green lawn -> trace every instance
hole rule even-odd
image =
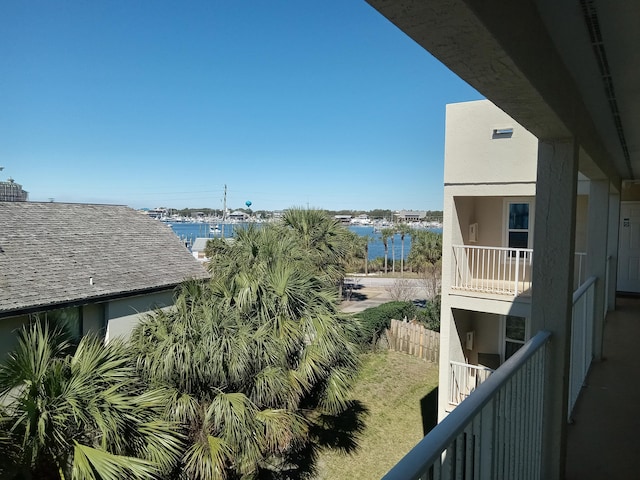
[[[318,480],[359,480],[379,479],[409,451],[423,436],[420,400],[435,388],[438,382],[438,366],[401,353],[393,352],[365,354],[361,375],[354,389],[353,398],[360,401],[370,410],[365,420],[366,427],[360,440],[360,445],[356,453],[348,454],[327,451],[322,454],[318,463],[319,471]]]

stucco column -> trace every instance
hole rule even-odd
[[[617,271],[619,243],[620,199],[620,193],[611,191],[610,195],[609,204],[608,250],[608,257],[610,257],[607,268],[608,272],[607,309],[607,311],[611,311],[615,310],[616,301],[617,279]]]
[[[455,243],[460,243],[458,228],[454,228],[454,219],[457,219],[454,199],[445,186],[443,213],[443,245],[449,248],[443,248],[442,257],[442,272],[441,283],[442,287],[441,300],[440,343],[438,405],[438,422],[442,421],[446,415],[446,410],[448,403],[450,375],[449,365],[450,353],[451,348],[455,348],[455,340],[451,340],[452,335],[456,335],[456,331],[449,293],[453,275],[453,259],[451,246]]]
[[[547,358],[543,412],[542,453],[542,478],[546,480],[563,479],[566,454],[566,436],[569,368],[574,256],[577,174],[579,149],[573,138],[560,141],[540,141],[538,155],[532,287],[532,335],[541,329],[552,332]]]
[[[591,180],[590,184],[588,216],[587,277],[595,276],[597,280],[595,285],[594,308],[593,352],[595,360],[599,361],[602,357],[604,314],[604,308],[606,291],[606,266],[608,231],[609,199],[609,182],[605,180]]]

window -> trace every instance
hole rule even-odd
[[[522,317],[508,315],[504,317],[504,352],[503,357],[505,361],[513,355],[525,342],[528,336],[527,331],[527,323],[526,318]]]
[[[513,248],[527,248],[529,244],[529,203],[509,203],[508,234],[508,247]]]
[[[506,214],[505,223],[505,246],[511,248],[532,248],[533,230],[532,226],[533,216],[533,203],[527,199],[510,199],[505,202],[505,210]]]

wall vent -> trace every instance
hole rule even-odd
[[[493,129],[492,137],[493,139],[502,138],[511,138],[513,134],[513,127],[506,127],[504,128],[499,128]]]

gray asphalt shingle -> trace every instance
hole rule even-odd
[[[0,314],[18,310],[103,297],[174,286],[186,279],[195,278],[208,278],[208,274],[187,250],[169,227],[162,223],[125,206],[25,202],[0,202]]]

